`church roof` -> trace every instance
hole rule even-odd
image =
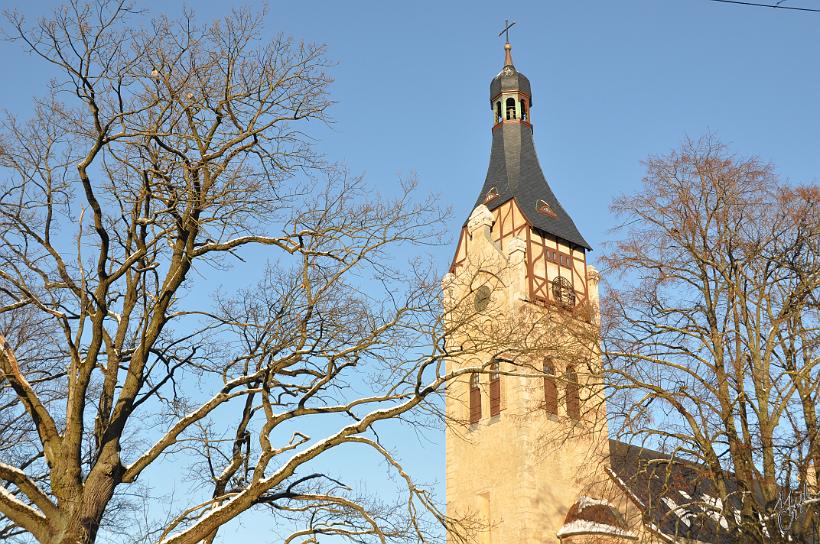
[[[557,533],[558,538],[562,538],[579,535],[607,535],[632,539],[638,538],[635,534],[629,531],[625,520],[616,507],[607,501],[593,498],[583,495],[568,511],[564,524]]]
[[[724,516],[739,516],[740,500],[733,500],[732,504],[722,505],[714,483],[706,472],[706,467],[697,463],[675,459],[670,455],[610,439],[610,458],[611,474],[639,506],[655,529],[667,536],[690,539],[712,544],[732,544],[742,542],[739,538],[729,534],[728,523]],[[733,497],[740,495],[740,488],[730,476],[727,480],[728,492]]]
[[[517,71],[513,65],[509,64],[502,69],[491,82],[490,91],[490,96],[491,100],[495,98],[504,91],[517,91],[525,93],[530,97],[530,106],[532,106],[531,87],[529,80],[525,75]]]
[[[506,100],[519,100],[521,120],[506,115],[494,126],[490,162],[484,184],[474,207],[483,204],[492,210],[513,199],[528,221],[533,227],[581,247],[591,249],[555,196],[547,182],[541,169],[534,146],[531,125],[524,109],[532,106],[532,95],[529,79],[517,70],[513,64],[510,44],[506,42],[504,67],[491,82],[490,89],[491,106],[501,93],[506,93],[505,104],[497,108],[497,117],[506,112]],[[523,103],[529,101],[529,106]]]
[[[534,145],[531,126],[526,123],[502,123],[494,127],[490,161],[485,181],[474,207],[484,203],[491,211],[513,198],[530,224],[536,228],[587,249],[591,248],[552,191],[545,178],[540,166]],[[492,194],[498,195],[488,201],[487,197]]]

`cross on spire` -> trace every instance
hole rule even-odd
[[[502,34],[505,34],[505,42],[509,44],[509,31],[516,23],[513,21],[511,24],[509,20],[505,20],[505,28],[498,34],[499,38]]]

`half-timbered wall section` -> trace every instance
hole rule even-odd
[[[580,306],[588,302],[587,272],[584,248],[577,246],[530,226],[513,199],[492,210],[494,222],[491,230],[493,241],[497,242],[499,249],[503,249],[506,242],[515,237],[526,241],[527,277],[530,301],[542,304],[557,303],[561,302],[555,298],[553,283],[559,277],[566,278],[575,293],[574,306]],[[466,228],[462,230],[454,261],[449,271],[455,272],[468,257],[464,238],[468,236]]]
[[[466,241],[464,237],[468,236],[466,226],[461,231],[459,239],[454,258],[449,271],[454,274],[458,268],[463,265],[467,257]]]
[[[527,250],[526,254],[530,299],[535,302],[546,303],[550,302],[557,303],[561,301],[556,300],[553,285],[557,278],[562,277],[569,281],[575,294],[574,303],[576,307],[585,304],[588,299],[588,295],[585,253],[584,249],[573,245],[561,239],[535,229],[528,229],[526,233]]]

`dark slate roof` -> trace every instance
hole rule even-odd
[[[531,88],[529,80],[526,76],[517,71],[513,65],[507,65],[502,70],[491,82],[490,89],[490,99],[491,101],[504,91],[519,91],[528,95],[530,106],[532,106],[532,101]]]
[[[638,501],[649,521],[665,535],[690,539],[716,544],[737,544],[741,540],[720,527],[720,522],[709,515],[702,507],[710,500],[719,496],[711,479],[705,475],[706,468],[693,462],[674,460],[670,455],[610,439],[610,466],[620,484]],[[739,495],[738,485],[728,478],[729,493]],[[724,508],[725,515],[730,515],[740,505],[739,501]],[[682,519],[688,520],[688,526]]]
[[[532,127],[525,123],[513,123],[505,122],[494,127],[490,161],[485,181],[474,207],[484,203],[491,211],[513,198],[531,225],[541,230],[587,249],[592,249],[578,230],[571,218],[558,201],[548,184],[540,167],[533,141]],[[554,213],[549,215],[538,211],[539,202],[543,200]],[[499,196],[485,202],[486,195],[494,189]]]

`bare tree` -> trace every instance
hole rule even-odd
[[[475,324],[473,296],[449,302],[446,322],[438,276],[424,259],[399,259],[441,239],[444,214],[433,198],[416,198],[412,181],[396,184],[393,198],[381,197],[314,154],[306,130],[310,122],[323,121],[330,103],[323,49],[281,37],[263,40],[263,14],[242,11],[206,26],[188,14],[178,21],[160,17],[148,22],[124,0],[76,1],[31,26],[17,13],[6,12],[9,35],[58,74],[28,121],[6,116],[0,136],[0,386],[0,536],[52,544],[89,543],[98,539],[174,544],[214,542],[221,528],[252,511],[265,513],[271,531],[285,542],[314,542],[330,534],[356,542],[431,541],[441,536],[443,525],[463,535],[465,526],[445,517],[430,489],[416,482],[376,431],[387,423],[422,426],[443,415],[439,393],[447,383],[487,369],[488,361],[447,371],[447,358],[502,352],[511,358],[543,348],[514,318],[504,320],[493,335]],[[381,460],[400,485],[399,498],[372,496],[334,462],[344,447]],[[156,466],[187,489],[158,504],[151,490]],[[455,334],[481,340],[456,346],[444,341]]]
[[[614,432],[667,453],[712,483],[716,497],[693,497],[686,515],[718,518],[723,529],[745,542],[817,542],[820,537],[820,515],[817,482],[820,469],[820,437],[817,424],[820,389],[820,363],[818,359],[818,283],[820,279],[820,191],[816,185],[790,186],[780,180],[771,166],[757,159],[733,156],[712,137],[685,142],[679,150],[649,160],[641,191],[616,199],[612,209],[624,218],[620,239],[604,261],[623,281],[604,298],[603,322],[606,382],[613,392],[608,408]]]

